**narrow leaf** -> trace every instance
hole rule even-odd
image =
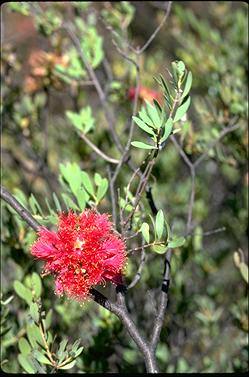
[[[156,245],[152,247],[152,250],[157,253],[160,254],[164,254],[167,250],[167,249],[166,245]]]
[[[39,320],[39,309],[37,303],[32,302],[30,305],[30,314],[32,318],[35,322],[38,322]]]
[[[63,193],[62,196],[65,203],[69,210],[69,208],[76,210],[79,210],[79,208],[76,204],[68,195]]]
[[[78,348],[76,352],[75,350],[75,357],[78,357],[82,352],[84,348],[83,346],[82,346]]]
[[[149,227],[148,223],[146,223],[144,222],[141,227],[140,230],[141,234],[142,232],[143,237],[148,244],[150,240]]]
[[[157,148],[151,145],[147,144],[146,144],[142,142],[137,141],[133,141],[132,143],[131,141],[131,145],[137,148],[144,149],[155,149]]]
[[[94,181],[96,185],[96,186],[100,186],[102,182],[102,178],[99,173],[95,173],[94,176]]]
[[[187,111],[190,105],[191,100],[189,96],[188,98],[177,110],[174,118],[174,122],[176,122],[180,120],[184,115]]]
[[[60,203],[58,198],[56,194],[55,193],[54,191],[53,194],[52,194],[55,205],[58,212],[61,212],[62,211]]]
[[[190,71],[187,76],[186,83],[181,97],[182,99],[187,96],[191,88],[192,84],[192,75],[191,71]]]
[[[74,360],[68,364],[65,365],[61,367],[59,365],[59,369],[66,370],[70,369],[76,364],[76,360]]]
[[[139,114],[139,116],[143,122],[152,127],[155,128],[155,126],[153,122],[147,114],[145,107],[143,106],[140,111]]]
[[[107,191],[108,187],[108,180],[105,178],[104,178],[101,183],[102,184],[98,186],[96,195],[98,203],[99,201],[100,203],[100,201],[105,195]]]
[[[174,239],[170,241],[169,242],[167,246],[169,247],[167,248],[175,248],[180,247],[185,243],[185,239],[184,237],[181,237]]]
[[[33,353],[33,355],[39,362],[43,364],[52,365],[51,361],[43,354],[39,351],[37,350],[33,350],[32,355]]]
[[[30,343],[33,348],[37,348],[37,343],[43,345],[43,340],[39,329],[36,324],[32,323],[31,325],[27,325],[27,333],[28,339]]]
[[[41,296],[42,290],[42,285],[40,276],[37,273],[33,272],[31,278],[31,287],[34,289],[36,297],[39,298]]]
[[[45,323],[46,329],[50,329],[48,328],[51,326],[52,320],[52,309],[50,309],[47,314],[45,319]]]
[[[151,128],[145,124],[142,120],[137,117],[133,116],[132,118],[137,125],[147,133],[148,133],[154,136],[155,134]]]
[[[32,294],[31,290],[27,288],[20,282],[16,280],[14,282],[14,289],[18,296],[25,300],[26,302],[30,305],[32,301]]]
[[[155,226],[156,234],[158,239],[162,239],[161,238],[163,234],[164,226],[164,218],[163,211],[161,210],[159,210],[156,216]]]
[[[81,180],[85,188],[88,192],[90,195],[94,196],[94,189],[91,181],[87,173],[83,171],[81,173]]]
[[[18,342],[18,346],[20,351],[23,355],[26,355],[30,353],[31,351],[31,347],[27,340],[25,338],[21,337]]]
[[[150,117],[153,122],[154,125],[158,128],[159,128],[161,124],[160,119],[160,117],[157,110],[155,106],[154,106],[149,102],[146,100],[145,101],[147,105],[147,111]]]
[[[31,365],[30,361],[27,356],[22,355],[24,354],[19,354],[17,357],[20,364],[25,371],[30,374],[35,374],[36,372],[36,371],[32,365]]]
[[[248,282],[248,266],[243,262],[241,262],[239,266],[240,271],[243,278],[246,282],[247,284]]]
[[[61,357],[61,355],[64,351],[68,342],[68,341],[67,339],[63,339],[60,343],[58,353],[57,351],[58,357]]]
[[[86,191],[85,191],[83,187],[81,187],[81,189],[80,187],[76,193],[76,196],[80,209],[83,210],[85,209],[86,203],[89,198],[89,196]]]
[[[164,133],[161,139],[160,138],[160,143],[163,143],[170,135],[172,131],[173,125],[173,119],[171,118],[169,118],[165,124],[164,129]]]

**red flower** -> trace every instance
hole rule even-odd
[[[152,103],[154,98],[155,99],[160,103],[161,103],[161,95],[158,91],[154,90],[151,89],[144,86],[140,86],[138,90],[138,98],[141,100],[147,100],[147,101]],[[135,87],[131,87],[129,90],[128,97],[131,101],[132,100],[135,98],[136,89]]]
[[[56,277],[56,294],[61,295],[64,293],[69,296],[81,300],[87,297],[92,286],[103,283],[107,280],[111,281],[117,284],[121,282],[121,274],[126,261],[126,256],[125,245],[122,239],[115,234],[112,228],[112,224],[109,220],[107,214],[99,214],[91,210],[85,210],[79,216],[71,211],[68,214],[60,213],[57,233],[40,227],[38,240],[33,244],[31,252],[34,256],[45,261],[44,271],[47,273],[54,273]]]

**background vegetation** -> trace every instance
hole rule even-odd
[[[161,74],[167,78],[173,60],[182,60],[193,76],[190,110],[179,123],[180,132],[175,135],[182,150],[192,164],[201,158],[195,170],[195,195],[192,220],[183,246],[173,249],[169,301],[157,353],[160,369],[165,372],[245,372],[248,368],[248,272],[245,265],[248,257],[247,233],[248,229],[248,136],[247,129],[248,25],[247,4],[243,2],[174,2],[165,24],[150,45],[139,56],[128,46],[143,46],[163,19],[167,2],[149,2],[93,2],[9,3],[2,6],[3,31],[1,80],[2,84],[2,182],[32,213],[37,219],[47,225],[55,223],[57,211],[68,207],[78,210],[90,199],[75,196],[79,168],[93,180],[96,172],[103,178],[109,178],[114,169],[79,136],[83,132],[101,150],[114,159],[120,159],[118,144],[113,141],[106,117],[106,103],[112,110],[115,129],[122,145],[126,145],[134,103],[129,97],[129,90],[136,86],[137,75],[136,66],[129,58],[136,61],[140,69],[140,84],[146,88],[163,93],[155,78]],[[7,205],[2,204],[1,301],[1,366],[4,371],[13,373],[41,371],[48,373],[54,372],[36,342],[41,334],[35,334],[36,307],[31,310],[32,294],[41,306],[42,318],[46,318],[46,328],[42,329],[48,342],[53,339],[54,351],[60,360],[61,370],[89,373],[100,372],[144,372],[143,359],[116,317],[90,300],[83,304],[55,296],[52,277],[39,278],[42,266],[30,256],[30,246],[37,236]],[[175,234],[184,235],[189,211],[189,197],[193,189],[193,174],[170,139],[156,162],[150,182],[156,207],[162,209]],[[127,303],[134,320],[145,334],[149,334],[160,288],[162,273],[162,256],[146,248],[146,260],[140,280],[127,294]],[[79,39],[81,48],[98,78],[105,96],[102,102],[73,41],[63,28],[64,22],[71,22]],[[140,262],[140,253],[134,253],[127,266],[125,278],[127,285],[133,280]],[[132,176],[126,163],[122,168],[115,183],[124,199],[123,188]],[[104,188],[98,211],[112,213],[110,189]],[[130,147],[130,158],[136,166],[142,163],[147,151]],[[144,194],[143,209],[137,212],[138,219],[151,211]],[[146,141],[146,137],[136,125],[133,140]],[[35,365],[26,362],[31,348],[35,348]],[[108,285],[100,289],[109,297],[114,297],[113,287]],[[140,94],[138,106],[145,102]],[[234,129],[221,136],[229,127]],[[137,247],[135,240],[131,247]]]

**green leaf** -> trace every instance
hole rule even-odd
[[[65,203],[69,210],[69,208],[76,210],[79,210],[79,208],[76,204],[67,194],[63,193],[62,192],[62,196]],[[85,202],[83,202],[81,200],[82,209],[86,208],[85,207]],[[84,207],[82,204],[84,203]]]
[[[148,133],[154,136],[155,134],[152,129],[143,122],[140,118],[133,116],[132,118],[137,125],[147,133]]]
[[[163,76],[162,75],[158,75],[160,76],[162,85],[165,91],[165,94],[168,96],[166,97],[170,97],[170,92],[167,84]]]
[[[29,203],[32,213],[35,214],[39,213],[40,215],[44,216],[40,206],[36,199],[35,198],[33,194],[31,194],[29,199]]]
[[[99,173],[95,173],[94,176],[94,181],[96,185],[96,186],[100,186],[102,182],[102,178],[100,174]]]
[[[31,347],[27,340],[25,338],[21,337],[18,342],[18,346],[20,351],[23,355],[26,355],[30,353],[31,351]]]
[[[20,282],[16,280],[14,282],[14,289],[18,296],[25,300],[27,303],[28,304],[30,305],[32,301],[32,294],[31,290],[27,288]]]
[[[76,352],[75,350],[75,357],[74,355],[75,358],[79,356],[82,352],[84,348],[83,346],[82,346],[78,348]]]
[[[77,360],[74,360],[68,364],[65,365],[61,367],[59,367],[59,369],[66,370],[70,369],[75,365]]]
[[[51,210],[53,209],[51,208],[49,202],[47,198],[45,198],[45,201],[50,215],[54,216],[55,215],[57,214],[53,211],[55,210]]]
[[[155,127],[159,128],[161,124],[160,119],[160,117],[157,110],[155,106],[154,106],[149,102],[146,99],[145,101],[147,106],[147,110],[148,114],[153,122],[154,126],[157,126]]]
[[[188,99],[177,109],[174,119],[174,123],[180,120],[184,115],[187,111],[190,105],[191,100],[189,96]]]
[[[36,373],[36,369],[34,369],[34,367],[31,363],[27,356],[22,355],[24,354],[19,354],[17,357],[20,364],[25,371],[30,374],[34,374]]]
[[[73,194],[76,196],[79,189],[81,185],[82,177],[82,172],[78,164],[74,162],[75,163],[67,163],[66,165],[62,164],[59,165],[60,171],[63,177],[69,185],[70,188]]]
[[[144,149],[156,149],[156,147],[148,144],[146,144],[142,142],[137,141],[133,141],[132,143],[131,141],[131,145],[137,148]]]
[[[155,126],[153,122],[147,114],[146,110],[144,106],[143,105],[139,113],[139,116],[143,122],[152,127],[155,128]]]
[[[50,345],[54,342],[53,336],[52,335],[50,331],[48,331],[47,334],[47,344]]]
[[[179,75],[183,75],[183,74],[185,70],[185,65],[183,61],[178,61],[177,64],[177,69],[179,73]]]
[[[88,174],[86,172],[82,171],[81,173],[82,181],[83,184],[88,193],[94,197],[94,189],[91,181]]]
[[[72,348],[72,352],[76,352],[80,344],[81,340],[79,339],[78,339],[73,343]]]
[[[171,236],[171,230],[169,225],[167,221],[165,220],[167,219],[164,219],[166,227],[167,233],[167,242],[168,240]]]
[[[142,234],[146,242],[149,243],[150,240],[149,227],[148,223],[146,223],[144,222],[141,227],[140,230],[140,231]]]
[[[36,369],[37,370],[36,374],[47,374],[47,371],[45,366],[40,364],[33,356],[32,358],[32,364]],[[31,355],[32,357],[32,354]]]
[[[177,86],[178,82],[178,74],[177,65],[177,61],[176,63],[175,61],[171,63],[172,69],[172,73],[174,85],[176,88],[178,85]]]
[[[35,272],[33,272],[31,278],[31,287],[34,289],[36,297],[39,298],[41,296],[42,290],[42,284],[40,276]]]
[[[86,205],[87,200],[89,199],[89,195],[86,192],[82,186],[81,188],[79,188],[76,194],[77,201],[81,210],[84,210]]]
[[[201,226],[197,226],[194,232],[193,239],[193,247],[195,251],[201,251],[203,247],[203,231]]]
[[[36,324],[32,323],[31,325],[27,325],[27,336],[30,343],[33,348],[37,348],[37,343],[43,345],[43,340],[39,329]]]
[[[167,249],[166,245],[156,245],[152,247],[152,250],[157,253],[160,254],[164,254],[167,250]]]
[[[68,342],[68,340],[66,339],[64,339],[60,342],[59,347],[57,354],[59,358],[60,358],[65,349]]]
[[[49,329],[50,325],[51,327],[52,320],[52,316],[53,312],[52,309],[50,309],[47,314],[45,319],[45,323],[46,329]]]
[[[55,193],[54,191],[53,194],[52,194],[55,205],[58,212],[61,212],[62,211],[60,203],[58,198],[56,194]]]
[[[176,238],[168,242],[168,248],[174,248],[181,247],[185,242],[185,238],[183,237],[178,237],[180,238]]]
[[[20,189],[16,188],[14,190],[14,195],[17,200],[27,209],[27,205],[28,205],[26,196],[25,195]]]
[[[105,195],[107,191],[108,187],[108,180],[105,178],[104,178],[99,186],[98,186],[96,195],[97,199],[97,202],[101,202],[100,201]]]
[[[35,358],[36,359],[41,363],[43,364],[52,365],[51,361],[47,358],[44,354],[37,350],[33,350],[32,353],[32,354]]]
[[[38,322],[39,320],[39,309],[37,303],[32,302],[30,305],[30,314],[32,318],[35,322]]]
[[[94,128],[95,122],[95,120],[92,115],[92,110],[90,106],[88,106],[86,107],[81,109],[80,114],[81,121],[84,127],[84,133],[87,134],[90,130]]]
[[[76,113],[70,111],[66,111],[65,113],[67,117],[71,122],[75,128],[79,129],[80,131],[84,131],[84,128],[82,122],[81,116]]]
[[[156,99],[153,99],[153,102],[159,114],[163,113],[162,112],[162,109],[160,104],[159,103]]]
[[[160,138],[160,143],[163,143],[170,135],[172,131],[173,125],[173,119],[171,118],[169,118],[165,124],[164,129],[164,133],[161,139]]]
[[[243,262],[241,262],[239,266],[240,271],[243,278],[246,282],[247,284],[248,282],[248,266]]]
[[[188,73],[185,86],[181,97],[182,99],[187,96],[191,88],[192,84],[192,75],[191,71],[189,72]]]
[[[161,210],[159,210],[156,216],[155,225],[156,234],[158,239],[162,239],[161,238],[163,234],[164,226],[164,218],[163,211]]]

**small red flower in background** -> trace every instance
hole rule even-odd
[[[148,88],[144,86],[140,86],[138,90],[139,91],[138,96],[139,99],[144,101],[145,100],[152,103],[154,98],[155,99],[160,103],[161,101],[161,96],[160,92]],[[133,100],[134,100],[136,91],[136,88],[134,87],[129,88],[128,99]]]
[[[115,234],[113,230],[112,225],[106,214],[99,214],[91,210],[86,210],[78,215],[71,211],[67,214],[61,213],[59,216],[58,232],[51,231],[41,227],[39,231],[39,239],[33,244],[31,252],[36,257],[45,261],[44,272],[48,273],[52,273],[56,275],[56,293],[59,295],[65,294],[80,301],[87,297],[92,286],[103,283],[107,280],[111,281],[116,284],[121,283],[121,275],[126,262],[126,256],[125,245],[122,239]]]

